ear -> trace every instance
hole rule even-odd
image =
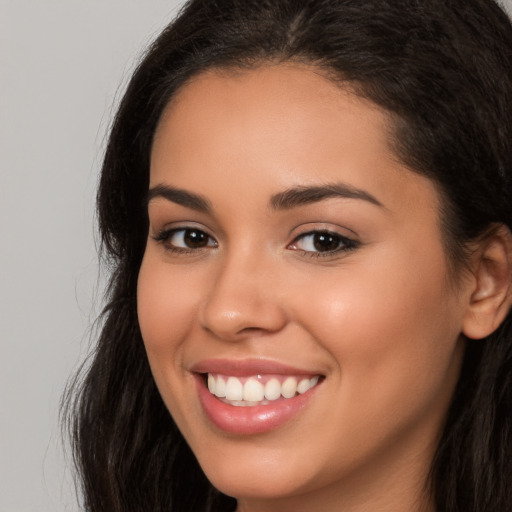
[[[479,242],[473,257],[473,272],[472,287],[469,304],[463,320],[462,331],[469,339],[482,339],[494,332],[503,321],[509,312],[512,304],[512,236],[509,229],[504,225],[500,224],[493,228],[488,235]]]

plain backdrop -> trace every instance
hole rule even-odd
[[[68,378],[88,351],[91,325],[100,308],[102,282],[95,250],[94,217],[94,193],[107,130],[117,101],[141,52],[178,10],[181,0],[6,0],[0,0],[0,512],[60,512],[77,510],[70,464],[63,451],[58,416],[59,402]],[[505,0],[506,7],[512,12],[512,0]]]
[[[181,0],[0,0],[0,512],[58,512],[79,510],[75,498],[70,466],[63,454],[58,416],[59,402],[68,378],[89,349],[89,327],[101,306],[101,283],[95,250],[94,219],[94,197],[98,171],[104,148],[104,140],[116,103],[141,52],[178,10]]]

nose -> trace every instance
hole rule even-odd
[[[200,321],[204,329],[214,334],[218,338],[229,341],[237,341],[250,337],[277,332],[283,328],[287,321],[287,316],[275,271],[270,263],[266,264],[256,257],[232,257],[219,264],[214,278],[200,311]]]

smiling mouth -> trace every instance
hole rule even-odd
[[[268,405],[279,400],[287,400],[307,392],[319,383],[320,375],[310,377],[306,376],[266,375],[258,375],[246,377],[240,377],[209,373],[205,377],[209,392],[227,404],[238,407],[250,407]]]

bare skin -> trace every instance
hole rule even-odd
[[[438,193],[431,181],[403,167],[390,150],[388,119],[382,110],[331,83],[312,67],[281,63],[239,73],[207,72],[184,87],[169,105],[157,131],[151,159],[150,189],[155,190],[149,203],[150,232],[139,278],[138,303],[140,324],[153,375],[166,404],[211,482],[223,492],[237,498],[239,512],[333,511],[354,512],[427,512],[436,510],[425,488],[428,471],[459,373],[464,344],[460,333],[476,329],[473,306],[479,283],[494,283],[493,279],[478,281],[478,272],[452,287],[440,230]],[[290,420],[262,432],[240,434],[219,428],[206,413],[198,396],[197,366],[208,360],[257,361],[287,365],[321,377],[304,406]]]

